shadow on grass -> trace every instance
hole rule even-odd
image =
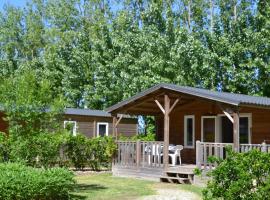
[[[78,200],[83,200],[87,199],[87,196],[84,196],[88,194],[80,194],[83,193],[90,193],[94,191],[97,191],[107,189],[107,187],[105,187],[99,184],[77,184],[74,189],[73,195],[72,193],[71,195],[71,199]],[[77,193],[79,194],[76,194]]]

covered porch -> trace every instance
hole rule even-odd
[[[250,101],[260,102],[250,96],[227,93],[215,92],[198,88],[184,87],[168,84],[159,84],[139,94],[108,109],[114,117],[114,134],[117,139],[117,125],[121,119],[116,117],[118,114],[141,115],[154,116],[156,123],[156,141],[145,142],[141,141],[117,141],[118,149],[114,162],[114,170],[120,173],[128,170],[132,170],[137,173],[139,172],[143,175],[149,174],[149,170],[154,174],[161,178],[173,174],[173,178],[183,181],[189,180],[193,173],[195,167],[205,170],[211,170],[216,165],[208,162],[208,156],[214,156],[222,158],[226,157],[225,146],[231,146],[236,151],[247,151],[253,148],[257,148],[263,151],[268,151],[268,145],[264,142],[270,139],[268,134],[254,136],[253,119],[257,122],[262,115],[266,118],[270,118],[270,112],[263,106]],[[180,159],[177,157],[177,162],[173,162],[174,153],[179,145],[182,147],[180,151]],[[261,127],[267,120],[264,119],[254,126]],[[270,99],[264,98],[268,100],[270,106]]]

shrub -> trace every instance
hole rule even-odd
[[[106,137],[88,138],[82,135],[78,134],[77,136],[70,136],[66,144],[66,154],[68,158],[76,169],[78,169],[82,170],[87,166],[94,170],[100,170],[101,167],[107,167],[111,164],[112,158],[113,155],[116,150],[116,145],[112,137]]]
[[[115,152],[117,147],[112,137],[99,137],[91,139],[88,142],[88,163],[90,167],[94,170],[100,170],[101,167],[109,167],[112,161],[112,158]]]
[[[81,169],[81,170],[85,168],[87,161],[87,138],[83,135],[79,134],[75,136],[70,135],[66,143],[66,153],[68,158],[72,163],[76,169]]]
[[[209,174],[212,178],[210,182],[208,183],[207,188],[203,191],[204,199],[218,199],[239,200],[243,199],[248,200],[255,199],[259,200],[262,199],[269,199],[270,187],[270,153],[259,152],[258,150],[253,150],[249,152],[245,153],[238,153],[234,152],[230,149],[228,149],[228,155],[226,159],[222,161],[219,161],[219,166]]]
[[[38,167],[44,167],[46,168],[54,166],[59,163],[60,159],[60,148],[65,141],[66,141],[67,135],[63,133],[45,133],[27,137],[21,137],[13,139],[10,139],[9,144],[9,160],[13,162],[22,162],[28,165]]]
[[[0,162],[3,162],[8,160],[9,147],[8,146],[8,141],[7,137],[5,133],[0,132]]]
[[[137,141],[135,140],[148,141],[155,141],[156,139],[156,135],[151,133],[149,133],[145,135],[143,134],[138,134],[130,137],[124,136],[120,134],[119,139],[120,140],[127,141],[125,140]]]
[[[0,199],[11,200],[56,200],[54,199],[62,200],[69,199],[69,193],[72,189],[74,184],[74,177],[73,173],[65,169],[61,168],[54,168],[46,170],[44,169],[38,169],[30,167],[25,166],[21,164],[13,163],[2,163],[0,166]]]

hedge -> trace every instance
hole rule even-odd
[[[2,163],[0,166],[0,199],[11,200],[56,200],[54,199],[63,200],[70,199],[70,192],[74,185],[74,177],[73,173],[63,168],[40,169],[36,168],[29,167],[21,164],[15,163]]]
[[[53,134],[45,133],[29,137],[13,138],[9,138],[0,137],[0,162],[18,162],[23,163],[28,166],[48,168],[57,166],[74,167],[81,170],[87,167],[93,170],[99,170],[102,168],[106,168],[110,167],[113,155],[116,150],[116,145],[112,137],[107,137],[87,138],[86,136],[79,134],[76,137],[66,133]]]

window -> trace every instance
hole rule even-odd
[[[195,122],[194,115],[189,115],[184,117],[184,143],[185,147],[190,148],[194,148],[194,144],[195,130],[195,125],[194,127]]]
[[[203,116],[202,119],[202,141],[205,142],[215,142],[216,126],[216,117],[214,116]]]
[[[68,130],[73,136],[76,136],[77,128],[77,122],[75,121],[64,121],[64,129]]]
[[[100,137],[107,136],[108,136],[108,123],[100,122],[101,123],[97,123],[97,136],[102,136]]]
[[[240,144],[248,144],[249,142],[250,133],[249,135],[250,126],[249,119],[251,119],[247,116],[243,117],[240,116],[239,123],[239,140]]]

